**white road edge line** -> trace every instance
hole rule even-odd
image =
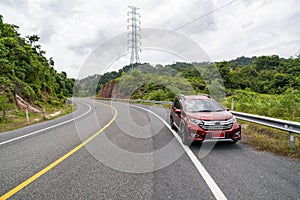
[[[92,107],[88,104],[84,102],[80,101],[82,103],[89,106],[89,110],[83,114],[81,115],[71,119],[54,125],[43,129],[41,129],[37,131],[35,131],[31,133],[18,137],[5,141],[0,143],[0,146],[4,144],[6,144],[23,138],[39,133],[43,131],[45,131],[56,127],[67,123],[82,117],[89,113],[91,111]]]
[[[227,200],[226,196],[224,194],[216,183],[210,175],[206,170],[199,160],[191,150],[190,148],[183,144],[181,139],[178,135],[171,127],[167,122],[158,115],[152,111],[145,108],[133,105],[129,105],[133,107],[134,107],[147,111],[151,113],[163,122],[173,134],[174,136],[178,141],[186,152],[189,157],[197,169],[200,174],[203,178],[209,187],[211,191],[217,200]]]

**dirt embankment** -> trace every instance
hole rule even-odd
[[[15,98],[16,105],[19,109],[24,110],[28,109],[29,112],[38,113],[42,113],[41,111],[35,108],[23,99],[18,95],[16,93]]]
[[[103,86],[100,91],[98,96],[102,98],[120,98],[120,96],[117,91],[118,91],[118,85],[117,81],[113,80],[114,81],[111,81]]]

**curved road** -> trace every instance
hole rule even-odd
[[[290,159],[263,152],[256,151],[241,143],[233,144],[224,142],[215,144],[211,151],[212,143],[194,144],[188,148],[182,146],[178,140],[178,135],[167,126],[169,111],[161,108],[138,105],[131,105],[115,102],[105,102],[88,99],[75,99],[78,109],[72,114],[50,121],[30,126],[10,132],[0,133],[0,199],[64,199],[230,199],[300,199],[300,163]]]

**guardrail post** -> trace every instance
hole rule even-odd
[[[294,133],[293,132],[289,132],[289,144],[291,149],[294,149]]]
[[[29,119],[28,108],[26,108],[26,123],[29,124]]]
[[[46,119],[46,112],[44,106],[42,109],[43,117],[43,119]]]
[[[231,103],[231,109],[233,112],[234,108],[234,98],[232,98]]]

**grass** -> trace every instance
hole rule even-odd
[[[243,121],[239,120],[239,122],[242,126],[243,130],[242,129],[243,138],[244,138],[243,142],[252,146],[258,150],[265,151],[292,158],[300,160],[300,135],[294,134],[294,144],[295,148],[290,150],[289,145],[289,134],[288,132],[275,129]]]
[[[290,90],[280,95],[272,94],[261,94],[247,90],[236,90],[232,92],[232,96],[229,96],[221,100],[221,103],[226,107],[231,108],[231,100],[234,99],[234,110],[236,111],[248,113],[258,115],[265,116],[287,120],[295,121],[300,122],[300,92],[297,90]]]
[[[46,117],[45,119],[43,114],[32,113],[28,112],[29,118],[29,123],[27,123],[26,118],[26,112],[21,110],[17,110],[9,111],[8,114],[7,119],[6,119],[0,123],[0,132],[3,132],[12,130],[17,129],[22,127],[40,122],[50,120],[70,113],[74,110],[74,106],[75,105],[71,104],[69,105],[65,105],[61,107],[59,107],[51,105],[47,106],[46,111],[47,119]],[[51,117],[47,116],[50,114],[57,112],[58,111],[62,111],[58,115]]]

